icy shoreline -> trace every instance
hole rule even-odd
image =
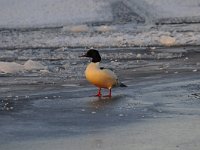
[[[199,24],[166,25],[162,25],[154,26],[156,25],[148,26],[134,26],[130,24],[123,26],[111,26],[107,25],[97,26],[79,25],[75,26],[68,26],[56,28],[30,29],[4,29],[0,31],[0,48],[3,49],[29,48],[43,48],[70,47],[125,47],[130,47],[135,46],[139,47],[152,46],[177,46],[196,45],[200,45],[200,34],[199,36],[200,29]]]

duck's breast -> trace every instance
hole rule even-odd
[[[110,89],[111,88],[117,84],[117,78],[115,74],[111,70],[105,69],[101,69],[97,67],[94,67],[88,66],[85,72],[86,78],[89,82],[97,86],[97,87],[106,88]]]

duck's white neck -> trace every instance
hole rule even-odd
[[[87,68],[94,69],[99,69],[100,67],[99,66],[99,62],[93,63],[95,62],[92,62],[88,64]]]

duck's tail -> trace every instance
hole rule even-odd
[[[120,82],[119,85],[121,87],[126,87],[128,86]]]

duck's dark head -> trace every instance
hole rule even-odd
[[[97,63],[95,62],[100,62],[101,61],[101,57],[98,51],[94,49],[89,49],[86,54],[85,54],[80,57],[88,57],[92,58],[92,62]]]

